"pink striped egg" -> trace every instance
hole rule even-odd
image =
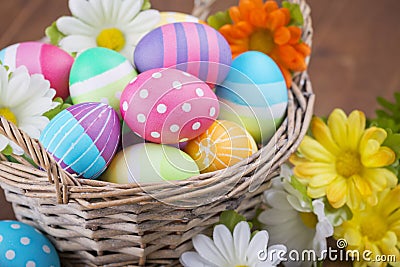
[[[66,99],[69,95],[69,78],[70,70],[74,60],[73,57],[63,50],[56,46],[49,44],[38,42],[25,42],[12,45],[5,48],[0,51],[0,59],[3,64],[8,66],[11,71],[22,65],[26,66],[30,74],[42,74],[44,78],[50,81],[51,87],[56,90],[56,96]]]
[[[227,75],[232,60],[232,56],[229,44],[219,32],[207,25],[191,22],[180,22],[178,23],[166,24],[151,31],[142,38],[135,49],[134,60],[137,69],[141,72],[157,68],[168,68],[173,67],[189,73],[208,83],[214,84],[218,84],[222,83]]]
[[[192,139],[203,133],[210,127],[217,117],[219,113],[219,104],[216,96],[209,86],[202,81],[188,73],[175,69],[154,69],[142,73],[125,88],[121,96],[121,104],[120,109],[122,117],[129,127],[137,134],[147,140],[155,143],[174,144]]]
[[[74,105],[64,110],[52,119],[43,131],[39,139],[41,143],[45,148],[64,169],[70,173],[86,178],[95,179],[104,171],[116,153],[120,137],[120,120],[115,110],[109,105],[102,103],[88,102]]]

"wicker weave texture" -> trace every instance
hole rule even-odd
[[[235,209],[249,218],[254,217],[255,207],[260,204],[261,194],[269,187],[269,180],[279,172],[279,168],[296,149],[307,130],[313,112],[314,96],[307,72],[295,74],[292,88],[289,92],[289,102],[286,118],[268,144],[263,147],[250,158],[224,170],[200,175],[184,181],[160,184],[136,184],[122,185],[93,180],[78,179],[64,171],[45,150],[39,142],[31,138],[0,116],[0,132],[21,146],[39,167],[35,168],[23,158],[17,158],[22,164],[10,163],[0,153],[0,185],[4,190],[8,201],[12,203],[17,219],[34,226],[44,232],[59,250],[64,266],[177,266],[181,253],[192,249],[191,238],[197,234],[209,232],[212,225],[216,223],[221,212],[228,209]],[[312,30],[309,6],[302,0],[291,0],[300,5],[305,21],[303,32],[303,40],[311,46]],[[195,0],[194,15],[204,18],[214,1],[206,0]]]

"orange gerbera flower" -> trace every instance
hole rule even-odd
[[[238,6],[234,6],[229,9],[229,14],[232,20],[232,24],[227,24],[218,29],[227,40],[230,45],[232,52],[234,58],[240,54],[249,50],[254,50],[263,52],[273,58],[280,68],[285,78],[288,88],[291,86],[292,76],[291,72],[304,71],[306,68],[305,58],[310,54],[311,50],[309,46],[300,40],[302,31],[298,26],[288,26],[291,19],[289,9],[285,8],[279,8],[278,4],[274,1],[266,1],[264,4],[262,0],[240,0]]]

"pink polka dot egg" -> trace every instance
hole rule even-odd
[[[216,119],[219,113],[219,105],[217,97],[207,84],[191,74],[175,69],[152,69],[139,74],[136,79],[130,82],[121,95],[120,108],[122,117],[128,126],[138,135],[150,142],[168,144],[174,144],[187,141],[197,137],[208,129]]]

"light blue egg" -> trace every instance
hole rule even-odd
[[[281,123],[286,113],[288,99],[288,95],[285,81],[282,73],[276,63],[268,56],[263,53],[255,51],[249,51],[238,56],[232,63],[231,69],[225,81],[216,87],[216,94],[220,102],[220,112],[219,119],[233,121],[245,127],[257,142],[263,144],[267,143]]]
[[[40,232],[32,226],[16,221],[0,221],[0,266],[15,267],[60,267],[60,261],[56,250],[50,241]]]

